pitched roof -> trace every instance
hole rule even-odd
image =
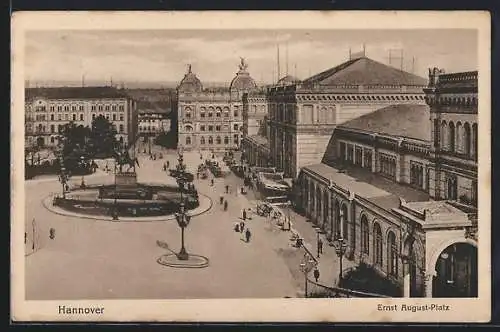
[[[395,68],[373,60],[366,57],[362,57],[347,61],[339,65],[308,78],[303,81],[303,84],[308,85],[314,84],[325,85],[368,85],[372,86],[383,85],[402,86],[400,85],[411,86],[427,86],[427,79],[418,76]]]
[[[370,132],[400,137],[405,137],[428,141],[431,139],[431,131],[429,118],[431,114],[427,105],[398,104],[382,108],[370,113],[346,122],[342,124],[339,128],[345,128],[361,130],[366,132]]]
[[[100,87],[96,86],[91,86],[87,87],[67,87],[33,88],[25,88],[25,100],[31,100],[38,97],[43,97],[49,99],[92,99],[115,98],[128,98],[128,96],[125,92],[113,87],[104,86]]]

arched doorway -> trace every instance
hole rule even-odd
[[[314,218],[315,224],[319,226],[321,219],[321,214],[322,208],[321,210],[322,199],[322,195],[321,191],[319,187],[317,187],[315,195],[316,197],[316,201],[315,214]]]
[[[404,282],[409,282],[409,297],[424,297],[424,292],[422,275],[420,271],[422,262],[422,254],[421,247],[418,246],[415,237],[409,236],[405,241],[403,247],[403,267],[404,279],[407,275],[409,280],[404,280]]]
[[[348,238],[348,224],[349,226],[348,217],[348,209],[346,204],[343,204],[342,207],[342,222],[341,220],[342,226],[342,235],[343,239],[347,240]]]
[[[329,204],[328,193],[329,192],[325,191],[323,196],[323,216],[322,229],[324,230],[327,226],[328,221],[328,217],[329,213],[328,214],[329,208]]]
[[[477,297],[478,282],[477,257],[478,259],[477,248],[469,243],[456,243],[449,246],[441,252],[435,265],[436,275],[433,279],[432,293],[433,297],[442,298],[452,298]]]
[[[341,236],[341,224],[340,207],[340,203],[337,201],[336,200],[335,207],[335,238],[340,238]]]

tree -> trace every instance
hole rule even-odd
[[[89,159],[93,156],[88,150],[87,144],[90,138],[91,133],[90,128],[81,125],[77,126],[74,122],[70,122],[64,126],[61,132],[62,138],[62,153],[64,165],[67,170],[74,174],[80,174],[88,171]]]
[[[117,142],[115,136],[117,132],[112,123],[103,116],[102,115],[95,118],[92,122],[91,132],[90,139],[90,144],[95,155],[105,157],[111,156],[114,152],[117,145]]]

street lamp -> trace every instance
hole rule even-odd
[[[185,170],[186,166],[183,162],[183,156],[182,152],[179,152],[177,169],[178,173],[176,179],[180,189],[180,201],[179,212],[175,214],[176,218],[178,224],[181,229],[181,247],[180,251],[177,255],[179,260],[188,260],[189,256],[185,248],[184,243],[184,230],[188,225],[192,217],[186,214],[185,206],[183,196],[184,185],[187,180],[187,175],[186,177]]]
[[[308,260],[307,258],[308,256],[309,255],[305,254],[303,259],[299,266],[301,272],[304,273],[304,284],[305,290],[304,297],[308,298],[308,275],[311,270],[315,267],[315,261],[310,256]]]
[[[342,264],[343,262],[343,258],[346,252],[347,248],[347,243],[344,238],[343,240],[342,235],[341,236],[334,240],[335,251],[337,255],[339,258],[339,273],[338,286],[342,285],[341,284],[342,279],[343,275],[343,268]]]
[[[179,213],[176,213],[176,219],[178,224],[181,229],[181,247],[180,251],[177,255],[178,259],[181,260],[187,260],[189,259],[189,255],[186,250],[184,244],[184,229],[188,226],[189,222],[190,224],[191,216],[187,215],[185,209],[184,204],[181,200]]]

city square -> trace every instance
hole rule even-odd
[[[165,241],[174,251],[179,249],[179,229],[175,220],[159,221],[114,222],[110,221],[57,215],[47,209],[41,202],[49,193],[60,191],[60,185],[55,177],[26,182],[27,201],[26,229],[28,233],[26,267],[26,298],[34,300],[50,299],[177,298],[246,298],[295,297],[303,293],[304,278],[298,269],[302,252],[291,246],[290,233],[281,231],[274,222],[253,213],[247,223],[252,232],[252,240],[246,244],[241,234],[236,233],[233,228],[234,223],[241,221],[242,208],[255,210],[255,200],[246,195],[236,195],[235,188],[243,186],[243,180],[231,175],[224,179],[216,179],[212,188],[209,179],[194,181],[201,193],[211,199],[208,210],[194,217],[186,231],[186,241],[188,252],[206,256],[210,261],[208,269],[173,269],[158,264],[157,259],[167,251],[157,245],[157,241]],[[168,181],[168,175],[162,169],[162,164],[168,159],[172,164],[176,163],[177,155],[175,151],[163,151],[166,160],[151,161],[145,156],[140,156],[141,167],[137,168],[138,179],[145,182]],[[101,170],[84,178],[88,184],[107,182],[112,175]],[[199,153],[186,153],[187,165],[196,165],[199,158]],[[219,196],[224,194],[229,203],[228,211],[224,211],[219,203]],[[32,251],[32,222],[35,218],[35,252]],[[49,236],[49,228],[55,228],[55,238],[51,240]],[[231,194],[225,195],[224,188],[227,183],[231,187]],[[324,271],[333,279],[327,281],[333,284],[335,272]],[[71,183],[78,187],[80,178]]]

